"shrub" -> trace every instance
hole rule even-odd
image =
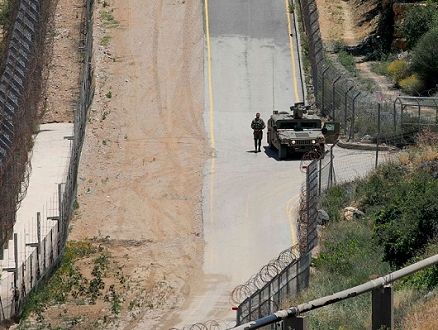
[[[400,80],[398,84],[401,90],[407,94],[412,95],[418,95],[422,92],[424,84],[419,78],[417,74],[413,74],[401,80]]]
[[[384,75],[389,75],[389,65],[392,64],[385,61],[380,61],[372,64],[371,69],[371,71],[377,74]]]
[[[337,40],[333,41],[333,51],[334,53],[338,53],[346,48],[346,43],[342,40]]]
[[[406,45],[409,50],[415,47],[419,39],[433,27],[437,25],[438,21],[438,16],[436,6],[428,2],[425,6],[419,5],[414,6],[403,15],[403,20],[400,26],[400,35],[406,39]]]
[[[342,51],[339,51],[338,56],[340,62],[348,71],[353,72],[355,71],[355,60],[354,56],[353,56],[344,50],[340,50]]]
[[[333,222],[341,220],[341,213],[338,209],[348,206],[351,202],[351,197],[352,197],[351,193],[352,187],[348,187],[348,185],[343,186],[335,186],[329,189],[322,200],[321,199],[320,207],[326,211],[329,216],[330,221],[334,221]]]
[[[418,42],[416,46],[413,51],[411,67],[412,71],[418,74],[419,78],[423,80],[426,88],[431,87],[435,87],[438,82],[438,27],[432,29],[424,35]]]
[[[384,247],[384,260],[396,267],[401,267],[418,254],[423,252],[429,242],[435,235],[438,231],[438,206],[436,203],[436,191],[438,191],[438,180],[433,180],[430,173],[418,169],[405,177],[400,179],[397,185],[385,187],[391,196],[391,202],[382,206],[375,219],[375,237],[380,245]]]
[[[399,59],[392,61],[387,67],[387,73],[394,83],[394,84],[398,86],[400,81],[406,77],[408,73],[408,65],[406,61],[401,59]]]

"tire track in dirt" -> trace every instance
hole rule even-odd
[[[78,201],[80,206],[72,223],[71,239],[80,240],[89,238],[108,249],[112,262],[122,270],[126,283],[114,283],[116,292],[123,297],[123,309],[113,326],[122,329],[157,329],[160,319],[178,308],[192,288],[196,286],[202,273],[202,214],[201,201],[203,174],[208,145],[203,120],[203,33],[202,2],[182,0],[127,0],[122,2],[108,0],[95,3],[94,39],[96,92],[91,109],[81,161],[78,188]],[[75,329],[88,329],[108,315],[108,303],[101,301],[95,305],[90,305],[80,313],[80,323]],[[57,306],[47,312],[47,319],[53,324],[62,324],[76,308],[75,301],[69,301],[62,316]],[[112,14],[119,27],[108,28],[106,24]],[[90,266],[90,261],[83,260],[81,266],[86,271]],[[111,40],[106,46],[101,43],[104,38]],[[111,279],[104,279],[109,287]]]

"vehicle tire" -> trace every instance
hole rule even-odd
[[[269,147],[270,149],[274,149],[274,146],[270,137],[269,135],[268,137],[268,141]]]
[[[285,159],[287,154],[287,146],[280,144],[278,148],[278,158],[281,160]]]

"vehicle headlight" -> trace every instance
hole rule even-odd
[[[297,144],[296,143],[296,141],[295,140],[291,140],[291,145]]]
[[[314,144],[316,143],[316,140],[311,140],[311,143]]]

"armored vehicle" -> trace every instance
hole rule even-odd
[[[310,151],[314,151],[316,156],[320,157],[324,155],[325,138],[323,133],[322,122],[318,116],[311,111],[309,106],[305,106],[304,103],[295,103],[295,105],[290,107],[291,112],[282,112],[274,111],[267,123],[267,141],[271,149],[278,149],[278,159],[285,159],[289,153],[305,153]]]

